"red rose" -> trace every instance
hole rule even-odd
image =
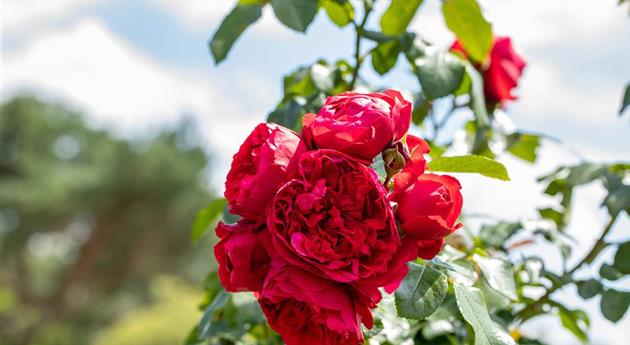
[[[248,137],[234,156],[231,167],[226,179],[224,194],[229,204],[231,213],[256,221],[263,217],[265,209],[277,190],[286,180],[289,173],[294,169],[296,160],[307,148],[296,133],[279,125],[262,123],[258,125]]]
[[[302,133],[308,144],[315,148],[334,149],[345,153],[366,163],[372,162],[373,158],[381,152],[392,143],[400,140],[405,135],[410,125],[412,104],[405,100],[399,92],[392,90],[388,90],[382,93],[370,93],[366,94],[351,92],[347,92],[328,98],[318,114],[304,114]]]
[[[397,214],[403,231],[408,237],[418,240],[418,256],[425,258],[431,258],[437,254],[441,248],[445,237],[460,227],[456,222],[461,212],[463,201],[460,190],[461,186],[455,178],[445,175],[423,174],[417,177],[415,181],[393,195],[393,199],[398,203]]]
[[[396,288],[407,271],[406,261],[410,259],[406,247],[401,245],[391,206],[384,190],[373,170],[335,150],[317,150],[302,155],[295,176],[278,191],[268,212],[267,224],[275,251],[287,261],[292,264],[338,282],[353,282],[356,287],[369,289],[364,292],[378,300],[375,289],[385,286],[390,292]]]
[[[280,261],[274,261],[258,300],[271,328],[280,334],[287,345],[353,345],[362,344],[363,336],[360,327],[361,320],[368,328],[372,328],[372,317],[369,309],[355,302],[347,290],[340,284],[314,275],[310,272],[302,270],[294,266],[286,265]]]
[[[518,81],[526,64],[522,57],[515,52],[512,46],[511,39],[507,37],[496,36],[490,54],[489,61],[480,67],[484,80],[484,88],[486,99],[489,104],[493,104],[500,103],[507,100],[513,100],[517,98],[511,94],[511,90],[518,85]],[[461,43],[457,41],[452,45],[451,50],[462,54],[466,57],[466,53]]]
[[[255,223],[246,220],[242,220],[234,224],[228,225],[221,222],[217,225],[216,232],[220,240],[214,247],[214,254],[219,265],[218,274],[221,282],[225,289],[232,292],[247,291],[260,291],[262,284],[269,269],[269,265],[270,259],[260,240],[264,230],[256,227]]]

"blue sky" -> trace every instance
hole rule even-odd
[[[104,0],[9,0],[3,2],[2,100],[27,90],[49,99],[62,101],[85,112],[92,124],[125,136],[142,136],[148,127],[154,129],[175,123],[183,113],[195,117],[206,146],[213,156],[210,185],[220,190],[231,156],[254,125],[262,119],[281,97],[281,76],[301,64],[309,64],[321,57],[331,60],[350,56],[353,33],[348,29],[337,29],[321,14],[304,36],[279,25],[270,11],[238,41],[227,60],[218,67],[213,64],[205,44],[231,6],[233,1],[207,0],[146,0],[142,1]],[[506,109],[507,116],[519,129],[552,134],[563,143],[546,142],[539,162],[533,166],[508,157],[499,157],[510,169],[512,182],[502,183],[472,176],[461,176],[468,213],[498,213],[508,219],[521,219],[533,216],[534,207],[552,202],[540,196],[535,177],[561,164],[578,162],[577,152],[586,159],[599,161],[630,160],[630,113],[623,118],[616,117],[623,87],[630,79],[630,20],[627,10],[616,5],[617,0],[479,0],[487,16],[493,22],[495,33],[511,36],[528,63],[518,91],[519,99]],[[594,238],[605,216],[598,206],[604,191],[597,185],[578,190],[571,232],[578,240],[573,260],[577,260]],[[439,0],[426,0],[411,26],[424,37],[441,46],[448,46],[453,39],[439,15]],[[615,326],[602,319],[595,301],[584,304],[593,314],[594,344],[623,344],[622,329],[630,328],[630,317]],[[380,79],[373,74],[367,76],[378,85],[413,90],[417,87],[401,58],[395,71]],[[543,334],[559,344],[572,344],[576,341],[564,332],[543,332],[551,323],[561,329],[557,321],[542,319],[531,327],[531,332]],[[613,234],[614,239],[628,239],[628,218],[619,223]],[[537,253],[549,259],[550,265],[558,264],[559,258],[541,246]],[[468,114],[461,113],[447,132],[454,135]],[[572,303],[581,303],[568,292],[563,297]],[[618,284],[630,288],[627,279]],[[380,10],[389,2],[380,0]],[[378,13],[371,24],[377,25]]]

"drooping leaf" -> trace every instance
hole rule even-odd
[[[209,229],[210,225],[216,221],[220,217],[227,202],[224,198],[218,198],[210,203],[208,206],[200,210],[197,214],[195,221],[193,225],[192,236],[192,240],[195,244]]]
[[[626,312],[630,304],[630,292],[620,291],[615,290],[611,289],[607,289],[602,293],[602,297],[600,307],[602,314],[609,320],[613,322],[617,322],[622,319]]]
[[[630,241],[620,244],[615,255],[614,260],[614,267],[620,272],[624,274],[630,274]]]
[[[517,133],[519,132],[508,135],[506,138],[507,144],[507,150],[515,156],[532,163],[536,161],[537,155],[537,150],[540,145],[540,136],[524,133]]]
[[[483,62],[491,49],[493,42],[493,37],[491,24],[483,17],[480,7],[476,0],[443,0],[442,10],[447,27],[452,31],[459,40],[470,58],[477,62]]]
[[[403,34],[406,30],[409,24],[413,18],[418,8],[422,4],[423,0],[392,0],[390,5],[381,18],[380,24],[383,33],[387,35],[396,36]]]
[[[477,173],[489,177],[507,181],[509,177],[508,173],[504,165],[492,159],[486,157],[474,155],[469,155],[465,156],[457,156],[445,157],[443,156],[428,163],[429,170],[440,172],[475,173]]]
[[[276,16],[280,22],[290,28],[300,32],[305,32],[306,30],[313,20],[318,11],[317,0],[271,0],[271,5]]]
[[[352,21],[354,17],[354,9],[350,1],[340,2],[332,0],[322,0],[321,5],[324,9],[332,22],[339,27],[343,27]]]
[[[436,50],[428,50],[425,55],[414,60],[416,73],[422,87],[422,92],[429,98],[433,99],[446,96],[454,92],[461,84],[464,74],[464,66],[459,58],[450,53]]]
[[[428,317],[440,306],[446,295],[448,287],[446,275],[426,265],[413,263],[409,263],[409,272],[395,293],[396,306],[399,316],[406,318],[417,319],[423,319]]]
[[[388,41],[380,44],[372,50],[371,54],[371,62],[373,67],[375,71],[381,75],[383,75],[388,72],[396,65],[400,51],[400,41],[396,40],[392,41]]]
[[[211,52],[215,61],[215,64],[218,64],[225,59],[227,55],[234,43],[238,38],[247,28],[261,17],[263,5],[255,4],[257,5],[237,5],[224,19],[215,33],[209,44]]]
[[[516,283],[514,279],[514,274],[510,263],[504,260],[497,258],[485,257],[478,255],[474,255],[473,259],[477,264],[480,269],[484,279],[485,279],[489,286],[497,291],[501,294],[513,301],[518,300]]]
[[[626,87],[623,95],[621,104],[619,112],[619,116],[621,116],[627,107],[630,106],[630,85],[629,83]]]
[[[229,293],[222,290],[215,296],[213,301],[210,304],[205,310],[202,318],[198,326],[199,336],[200,339],[204,339],[209,337],[212,333],[212,327],[214,314],[227,303],[230,297]]]
[[[597,280],[593,279],[582,281],[577,282],[578,293],[581,298],[585,299],[589,299],[595,296],[601,292],[603,287],[601,283]]]
[[[473,328],[475,335],[475,345],[516,345],[515,341],[506,331],[501,328],[490,318],[482,292],[478,288],[467,286],[460,284],[454,284],[454,289],[458,307],[463,317]]]
[[[484,91],[484,85],[483,78],[479,72],[468,62],[464,62],[466,73],[470,80],[470,108],[473,112],[477,126],[477,131],[484,131],[489,125],[489,118],[486,106]]]

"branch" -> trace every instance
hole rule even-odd
[[[359,72],[361,66],[364,60],[361,54],[361,43],[363,36],[363,32],[369,16],[371,14],[373,7],[365,0],[363,2],[364,11],[364,15],[360,23],[352,22],[355,28],[356,33],[355,44],[354,56],[355,60],[355,67],[353,71],[352,78],[350,84],[350,89],[353,90],[358,80]]]
[[[612,216],[604,228],[601,234],[594,244],[584,257],[571,269],[565,273],[565,277],[570,276],[581,268],[584,264],[592,262],[604,247],[605,243],[604,239],[611,230],[617,218],[616,214],[615,216]],[[549,301],[549,297],[555,292],[574,282],[572,279],[570,280],[564,280],[562,284],[553,285],[535,302],[525,307],[516,314],[516,319],[520,319],[524,321],[529,318],[528,314],[536,311],[542,307],[545,303]]]

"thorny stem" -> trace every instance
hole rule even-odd
[[[607,223],[600,236],[585,256],[571,269],[567,271],[565,275],[571,275],[581,268],[585,264],[592,261],[602,249],[605,243],[604,239],[611,230],[617,218],[616,214]],[[526,317],[527,319],[527,314],[531,312],[539,309],[548,301],[551,294],[573,282],[569,281],[563,283],[551,286],[537,301],[527,306],[516,314],[517,319],[520,319],[522,323]]]
[[[359,71],[364,59],[361,55],[361,44],[363,36],[363,32],[369,16],[372,12],[373,6],[369,4],[367,0],[363,0],[364,13],[363,17],[359,25],[354,21],[352,22],[354,26],[356,31],[355,48],[354,53],[355,63],[355,67],[353,71],[352,78],[350,84],[350,90],[354,89],[357,82],[358,81]]]

